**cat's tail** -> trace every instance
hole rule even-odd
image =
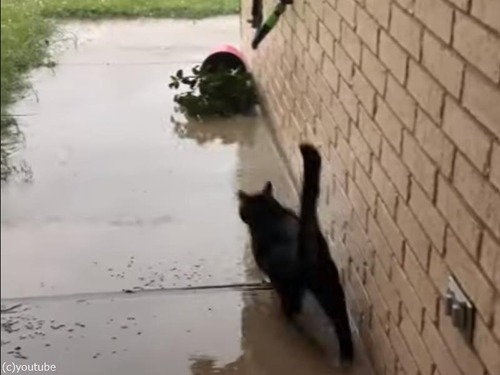
[[[320,192],[321,157],[317,149],[310,144],[303,143],[299,146],[303,161],[303,183],[301,199],[300,222],[301,229],[304,234],[310,231],[315,231],[317,228],[317,203]]]

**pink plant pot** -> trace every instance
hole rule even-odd
[[[201,66],[202,70],[220,70],[218,69],[227,70],[241,68],[245,71],[247,71],[247,66],[245,60],[241,51],[231,45],[225,44],[215,48],[210,54],[203,62]]]

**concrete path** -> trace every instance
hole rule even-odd
[[[239,21],[237,16],[201,21],[146,21],[66,24],[63,29],[64,42],[56,71],[45,69],[33,73],[34,92],[15,106],[27,142],[19,154],[31,171],[2,186],[1,290],[2,312],[2,362],[54,364],[59,374],[325,374],[333,371],[323,355],[283,321],[270,291],[262,289],[260,276],[249,253],[246,230],[237,215],[236,189],[256,190],[271,178],[282,201],[294,206],[296,197],[262,118],[233,119],[209,124],[188,124],[173,111],[173,93],[168,87],[170,74],[201,61],[211,49],[221,43],[239,44]]]

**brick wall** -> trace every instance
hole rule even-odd
[[[300,181],[301,161],[297,146],[300,141],[309,140],[320,146],[325,161],[321,207],[323,227],[330,239],[332,253],[342,271],[351,310],[378,374],[500,375],[500,0],[296,0],[256,53],[250,50],[250,42],[254,32],[246,22],[250,15],[251,0],[243,0],[242,21],[245,51],[257,80],[278,141],[296,180]],[[455,275],[477,307],[476,327],[472,346],[468,346],[445,315],[439,299],[446,287],[448,275]],[[276,2],[265,0],[267,14]]]

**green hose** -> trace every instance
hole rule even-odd
[[[252,48],[256,50],[258,46],[262,41],[276,25],[280,17],[284,12],[286,8],[285,4],[280,2],[275,8],[273,12],[266,20],[256,34],[252,42]]]

